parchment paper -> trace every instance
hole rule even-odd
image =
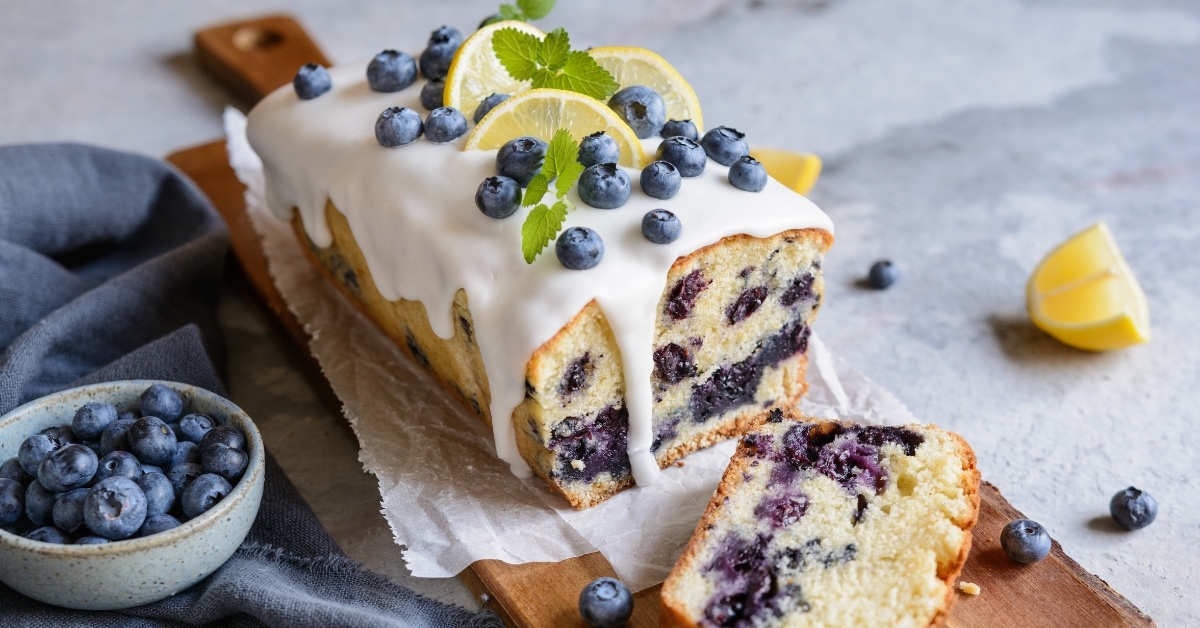
[[[518,480],[495,455],[490,430],[449,395],[352,306],[309,265],[288,224],[274,216],[264,202],[262,163],[246,141],[244,115],[228,108],[225,119],[230,162],[247,189],[246,200],[249,217],[262,238],[272,277],[288,304],[311,336],[310,348],[342,403],[344,414],[361,442],[360,461],[378,479],[383,513],[414,577],[453,577],[477,559],[498,559],[511,563],[558,561],[600,550],[626,585],[636,592],[662,581],[683,549],[733,453],[732,440],[684,458],[684,466],[668,468],[653,486],[630,489],[590,509],[577,512],[538,479]],[[889,425],[916,421],[898,400],[828,351],[815,333],[809,342],[809,393],[801,408],[811,415]]]

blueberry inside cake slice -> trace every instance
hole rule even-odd
[[[953,599],[953,581],[965,563],[979,507],[979,476],[973,451],[958,435],[927,424],[891,427],[816,420],[773,409],[761,427],[744,436],[689,544],[662,587],[662,625],[739,627],[784,626],[929,626],[943,619]]]

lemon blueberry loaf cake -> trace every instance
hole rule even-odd
[[[662,588],[662,626],[789,626],[929,626],[943,619],[953,599],[953,582],[965,563],[979,506],[979,476],[973,451],[959,436],[928,424],[892,427],[825,421],[773,410],[762,425],[744,436],[685,551]]]
[[[805,392],[806,341],[823,292],[821,264],[832,239],[832,223],[811,201],[765,176],[738,132],[720,126],[704,134],[696,96],[661,57],[636,48],[570,52],[611,70],[614,106],[585,94],[495,78],[503,95],[487,99],[488,77],[504,71],[492,40],[527,35],[534,46],[555,38],[521,22],[504,22],[482,28],[461,43],[443,78],[417,75],[413,57],[387,50],[368,63],[301,70],[295,85],[271,93],[248,114],[248,138],[263,162],[268,203],[294,230],[315,264],[383,331],[492,427],[498,454],[519,474],[537,473],[578,509],[592,505],[628,486],[653,482],[659,470],[694,450],[745,431],[765,407],[795,405]],[[663,127],[681,135],[661,138]],[[454,41],[440,28],[439,41]]]

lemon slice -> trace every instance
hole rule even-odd
[[[458,109],[468,119],[472,119],[477,107],[485,98],[494,93],[514,95],[530,88],[530,81],[518,81],[512,78],[496,56],[491,45],[494,32],[506,28],[512,28],[544,39],[545,34],[536,27],[521,21],[502,21],[484,27],[476,31],[462,43],[456,52],[447,74],[443,96],[444,105]]]
[[[1037,267],[1027,285],[1027,304],[1031,318],[1035,325],[1057,339],[1073,347],[1094,351],[1114,350],[1145,342],[1151,337],[1148,307],[1144,293],[1121,253],[1107,226],[1101,222],[1072,237],[1048,254]]]
[[[664,100],[667,119],[684,120],[691,119],[698,129],[703,132],[703,120],[698,98],[688,83],[667,61],[657,54],[644,48],[615,46],[592,48],[587,52],[598,64],[611,73],[622,88],[634,85],[644,85],[658,92]]]
[[[605,104],[585,95],[557,89],[541,88],[529,90],[509,98],[491,110],[472,131],[465,143],[464,150],[487,150],[498,149],[510,140],[523,136],[533,136],[549,143],[557,129],[567,129],[576,142],[597,131],[604,131],[616,141],[620,152],[620,165],[640,169],[647,163],[641,143],[632,129]]]
[[[819,177],[822,167],[822,160],[816,154],[806,154],[771,148],[755,148],[750,151],[751,156],[762,163],[768,174],[791,189],[802,195],[807,194]]]

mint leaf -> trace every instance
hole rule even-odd
[[[527,264],[531,264],[551,240],[555,238],[560,230],[567,213],[567,205],[560,200],[552,208],[542,204],[531,210],[521,228],[522,238],[522,253]]]
[[[524,206],[530,206],[539,203],[548,190],[551,177],[547,174],[545,164],[542,170],[531,180],[524,193],[522,204]]]
[[[517,0],[517,6],[525,13],[529,20],[538,20],[548,15],[555,5],[555,0]]]
[[[566,129],[558,129],[548,146],[542,172],[550,172],[555,179],[556,196],[561,200],[576,182],[584,168],[578,161],[579,147]]]
[[[590,55],[583,51],[572,51],[569,55],[563,68],[554,76],[546,87],[551,87],[578,92],[599,100],[605,102],[618,90],[619,84],[611,74],[597,63]]]
[[[522,32],[512,28],[503,28],[494,33],[492,39],[493,52],[511,76],[518,81],[526,81],[534,78],[539,69],[538,61],[542,43],[540,39],[534,35]]]
[[[570,189],[577,181],[586,168],[574,158],[563,165],[559,172],[555,182],[557,197],[561,199],[566,196]]]
[[[562,28],[557,28],[547,34],[542,43],[539,56],[539,63],[554,72],[562,70],[567,62],[571,52],[568,33]]]
[[[519,8],[511,4],[502,4],[499,9],[499,13],[501,20],[516,20],[527,21],[527,14]]]

